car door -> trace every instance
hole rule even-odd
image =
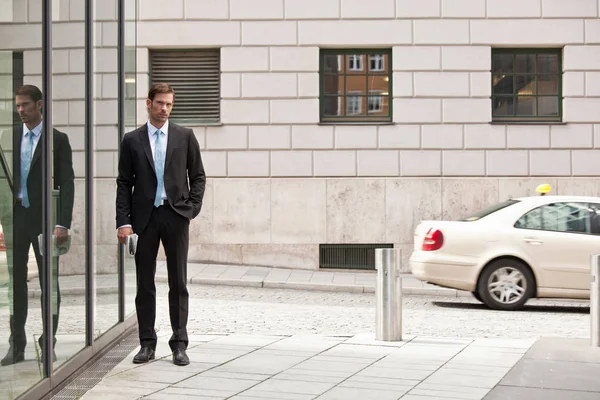
[[[600,226],[598,222],[600,205],[596,204],[575,202],[556,202],[539,207],[530,211],[522,216],[515,225],[517,244],[532,262],[537,274],[539,287],[584,290],[590,290],[590,255],[600,252]]]

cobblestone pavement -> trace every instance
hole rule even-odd
[[[375,296],[371,294],[361,294],[212,286],[190,285],[190,319],[188,324],[189,334],[219,333],[286,335],[301,333],[332,335],[350,335],[375,331]],[[579,337],[589,337],[589,301],[572,301],[532,300],[524,312],[501,312],[488,309],[472,298],[405,296],[403,304],[403,333],[409,335],[443,337],[479,338],[484,337],[523,338],[542,336]],[[167,305],[167,289],[164,283],[157,286],[158,304],[162,304],[157,311],[157,328],[162,336],[171,333]]]

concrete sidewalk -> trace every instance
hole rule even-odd
[[[156,361],[141,365],[133,365],[131,359],[138,349],[134,350],[99,383],[81,398],[86,400],[103,399],[196,399],[200,400],[217,399],[248,400],[267,399],[378,400],[483,399],[524,355],[536,339],[520,340],[488,339],[447,339],[416,337],[407,337],[402,342],[376,342],[372,333],[350,337],[331,337],[315,335],[275,336],[207,335],[192,337],[188,352],[192,363],[187,367],[178,367],[172,364],[167,343],[168,337],[160,337]]]

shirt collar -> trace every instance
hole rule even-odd
[[[32,132],[33,132],[35,137],[37,138],[41,133],[43,125],[43,122],[40,122],[40,124],[33,128]],[[26,125],[27,124],[23,124],[23,138],[29,131],[29,130]]]
[[[148,132],[149,136],[152,137],[158,129],[150,123],[150,121],[147,122]],[[169,124],[169,120],[167,120],[160,130],[162,132],[166,135],[168,135]]]

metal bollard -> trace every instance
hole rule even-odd
[[[375,249],[375,264],[377,272],[376,301],[376,340],[385,341],[402,341],[402,289],[399,271],[399,264],[398,249],[383,248],[385,249]]]
[[[594,347],[600,347],[600,254],[591,255],[591,277],[590,310],[591,334],[591,345]]]

